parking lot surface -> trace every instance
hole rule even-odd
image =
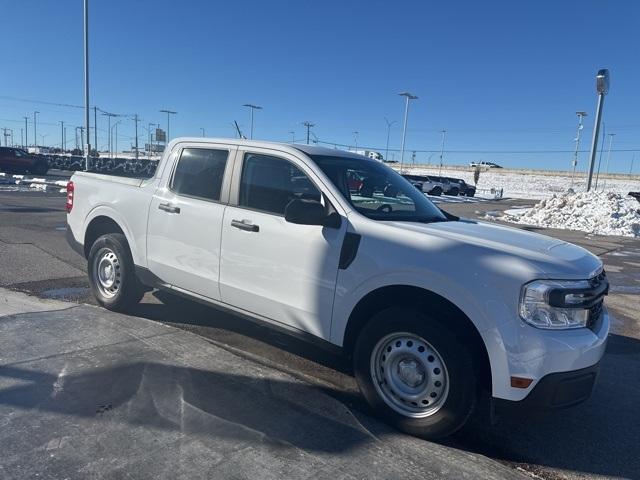
[[[1,374],[2,390],[13,401],[0,401],[0,407],[6,412],[0,448],[12,444],[20,431],[24,449],[12,450],[12,475],[24,473],[16,467],[46,452],[46,428],[36,428],[40,421],[54,429],[77,424],[87,427],[66,431],[66,436],[78,442],[85,431],[85,440],[99,452],[104,449],[102,465],[166,465],[158,452],[192,442],[180,460],[185,478],[197,477],[194,464],[203,464],[206,451],[209,457],[226,454],[217,431],[219,419],[209,424],[210,415],[220,417],[220,404],[216,404],[216,384],[243,408],[232,409],[225,420],[248,426],[252,434],[229,436],[253,444],[265,439],[279,439],[294,446],[289,456],[278,457],[270,445],[250,452],[256,462],[280,458],[283,477],[374,477],[380,464],[380,477],[475,478],[525,474],[547,478],[640,478],[640,426],[637,405],[640,400],[640,327],[637,313],[640,309],[640,246],[634,239],[590,236],[583,233],[518,226],[580,244],[603,258],[613,290],[607,301],[615,322],[594,395],[589,401],[577,407],[543,416],[502,417],[495,426],[480,414],[462,431],[442,443],[429,443],[394,432],[371,419],[344,360],[261,325],[210,308],[150,292],[130,316],[115,315],[91,306],[55,302],[55,313],[25,314],[0,319],[2,331],[2,350],[24,355],[6,360],[2,355],[2,368],[18,363],[32,373]],[[85,276],[85,261],[69,249],[64,239],[64,197],[52,192],[0,192],[0,286],[46,298],[92,304]],[[75,354],[62,361],[68,351],[45,344],[38,351],[20,351],[19,347],[34,341],[20,336],[28,326],[53,322],[62,331],[79,322],[68,317],[79,314],[89,329],[105,329],[105,344],[96,346],[99,354],[95,364]],[[190,418],[205,425],[180,433],[182,440],[177,441],[179,427],[164,429],[152,399],[165,396],[176,399],[186,377],[191,389],[189,406],[205,411]],[[67,360],[73,370],[75,395],[82,397],[80,385],[111,385],[118,371],[125,380],[108,399],[86,391],[86,400],[45,408],[52,400],[51,391]],[[297,425],[311,410],[317,423],[306,424],[306,430],[320,435],[319,444],[304,443],[292,432],[271,430],[268,425],[251,423],[251,408],[259,408],[274,409],[279,423]],[[439,206],[453,214],[481,218],[488,212],[533,203],[525,200],[445,202]],[[114,442],[139,428],[170,435],[127,454],[101,446],[104,442]],[[139,357],[111,344],[126,330],[141,338]],[[145,378],[150,378],[151,393],[144,400],[129,392]],[[280,387],[278,400],[260,397],[266,388],[262,375]],[[316,460],[316,469],[295,470],[299,454]],[[60,475],[90,461],[65,457]],[[135,330],[166,331],[168,325],[173,333],[149,340]],[[135,423],[135,404],[145,417],[153,417],[148,426]],[[11,388],[28,387],[24,396],[34,395],[32,399],[19,400]],[[317,446],[331,438],[336,445],[346,436],[341,452],[334,446]],[[390,459],[414,466],[404,470],[391,465]],[[75,444],[60,440],[61,449],[75,450]],[[163,337],[181,339],[183,351]],[[195,397],[210,398],[211,407],[196,401]],[[83,350],[81,339],[70,350]],[[30,472],[46,472],[44,463],[36,463],[41,469]],[[108,429],[102,421],[115,417]],[[457,465],[458,470],[449,470],[449,460]],[[184,354],[195,355],[194,366]],[[2,303],[12,305],[20,302],[14,299]],[[353,460],[354,470],[344,466]],[[174,409],[169,417],[177,422]],[[238,476],[252,476],[251,470]],[[67,337],[56,333],[58,341]],[[49,354],[51,360],[38,359]]]

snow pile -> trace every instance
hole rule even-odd
[[[585,231],[592,234],[625,236],[630,237],[640,237],[640,203],[632,197],[613,192],[583,192],[577,193],[569,192],[544,199],[530,209],[515,215],[506,213],[503,219],[511,222],[544,227]]]

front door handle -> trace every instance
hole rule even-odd
[[[232,220],[231,222],[231,226],[238,228],[242,230],[254,232],[259,232],[259,226],[251,223],[248,222],[250,221],[245,220],[239,221],[241,220]]]
[[[178,207],[171,205],[167,203],[168,204],[159,204],[158,207],[159,209],[170,213],[174,213],[179,214],[180,212],[180,207]]]

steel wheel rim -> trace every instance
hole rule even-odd
[[[94,260],[93,273],[94,282],[102,295],[107,298],[113,298],[118,292],[121,286],[122,281],[121,266],[118,258],[114,251],[108,248],[104,248],[99,251]]]
[[[372,352],[370,366],[372,380],[378,394],[389,407],[402,415],[413,418],[422,418],[435,414],[447,400],[449,388],[449,378],[445,363],[436,349],[425,340],[416,334],[405,332],[395,332],[384,337],[378,341]]]

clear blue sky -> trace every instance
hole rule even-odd
[[[297,139],[304,139],[303,120],[315,122],[314,132],[321,141],[354,144],[353,130],[359,132],[358,143],[384,149],[386,133],[385,117],[398,122],[391,129],[391,146],[399,149],[404,101],[396,94],[405,89],[421,97],[410,106],[407,150],[439,150],[441,128],[447,128],[445,163],[459,163],[481,159],[517,166],[569,169],[572,153],[481,153],[489,151],[572,150],[577,121],[575,110],[588,111],[581,148],[588,150],[596,103],[594,77],[599,68],[611,69],[612,89],[605,103],[606,131],[616,133],[613,149],[637,149],[635,171],[640,171],[640,61],[640,2],[597,0],[475,1],[324,1],[94,0],[90,1],[91,103],[115,113],[138,113],[146,126],[148,122],[167,122],[158,109],[169,108],[180,112],[172,118],[171,135],[199,135],[202,126],[209,136],[234,136],[233,119],[248,133],[250,112],[241,105],[251,102],[265,107],[255,115],[256,138],[288,141],[295,130]],[[0,36],[4,69],[0,79],[0,127],[12,128],[18,143],[23,116],[39,109],[38,133],[46,134],[45,144],[60,143],[59,119],[71,126],[82,124],[82,110],[15,99],[83,105],[82,0],[15,0],[3,2]],[[632,152],[615,152],[612,159],[613,170],[628,171]],[[119,127],[122,147],[133,140],[133,120],[124,119]],[[99,148],[106,147],[106,117],[98,119]],[[427,162],[430,153],[418,153],[416,161]],[[583,170],[588,160],[584,152],[578,165]],[[140,130],[141,143],[147,132]]]

